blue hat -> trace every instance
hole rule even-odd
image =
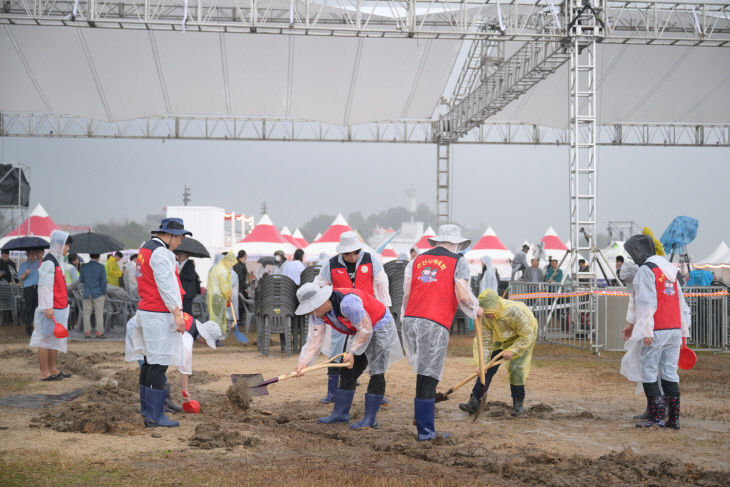
[[[192,236],[192,232],[189,231],[184,228],[183,220],[180,218],[166,218],[161,221],[160,228],[154,230],[150,233],[167,233],[173,235],[188,235]]]

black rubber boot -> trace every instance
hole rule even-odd
[[[482,396],[482,387],[481,382],[479,378],[477,378],[468,402],[459,404],[458,408],[470,414],[474,414],[477,410]]]
[[[513,416],[519,416],[524,413],[523,404],[524,399],[525,395],[524,385],[518,386],[510,385],[511,393],[513,401],[513,410],[511,414]]]
[[[182,412],[182,407],[175,404],[172,400],[170,392],[170,387],[169,383],[165,383],[163,387],[166,392],[165,405],[165,412],[169,412],[176,413]]]
[[[641,428],[649,428],[653,426],[657,426],[661,428],[665,427],[664,417],[665,405],[662,396],[649,396],[649,419],[645,422],[636,424],[636,427]]]
[[[649,419],[649,407],[650,401],[648,396],[647,399],[647,405],[645,411],[641,414],[633,416],[633,418],[631,419],[638,420],[645,420]]]
[[[680,423],[679,419],[680,413],[680,396],[667,396],[668,410],[668,418],[666,422],[666,427],[671,429],[678,430],[680,429]]]

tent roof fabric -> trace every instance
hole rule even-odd
[[[435,232],[431,226],[429,226],[419,240],[411,246],[414,247],[421,251],[426,250],[433,248],[428,242],[428,239],[435,236]]]
[[[293,234],[294,239],[297,241],[297,247],[302,249],[306,248],[309,244],[305,238],[303,236],[299,228],[296,228]]]
[[[558,250],[567,251],[568,249],[558,236],[558,235],[554,228],[550,226],[545,233],[541,240],[541,241],[545,243],[544,250]]]
[[[318,238],[305,248],[305,260],[318,260],[320,252],[332,256],[337,253],[336,249],[339,242],[339,238],[342,233],[346,231],[352,231],[352,229],[342,215],[338,214],[328,229]]]
[[[300,245],[296,238],[294,238],[291,232],[287,226],[284,226],[280,231],[281,234],[284,238],[286,240],[290,243],[296,248],[300,248]]]
[[[236,246],[244,249],[248,253],[252,255],[257,255],[272,254],[277,250],[282,250],[287,254],[292,254],[295,248],[277,229],[268,215],[264,214],[256,225],[249,234],[240,241]]]
[[[723,240],[714,251],[707,257],[697,262],[694,266],[699,268],[707,266],[717,266],[725,264],[730,264],[730,249]]]
[[[51,218],[41,204],[39,203],[24,222],[4,236],[7,237],[14,237],[30,235],[42,237],[49,237],[52,231],[59,228]]]
[[[475,244],[466,252],[465,256],[467,260],[476,261],[480,260],[484,256],[490,256],[494,264],[504,264],[515,256],[509,249],[507,249],[499,239],[492,227],[487,227],[479,241]]]
[[[483,234],[479,241],[473,245],[472,244],[471,250],[491,249],[500,250],[508,250],[499,239],[494,231],[492,227],[488,227]]]

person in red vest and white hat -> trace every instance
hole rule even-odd
[[[449,340],[450,328],[458,305],[472,320],[481,317],[482,311],[470,288],[470,271],[465,258],[458,253],[469,247],[471,240],[462,237],[461,230],[457,225],[445,224],[439,228],[438,235],[429,239],[429,244],[436,247],[417,256],[409,263],[404,272],[404,289],[401,332],[406,355],[417,376],[414,411],[419,441],[434,439],[437,435],[434,425],[436,387],[441,378]]]
[[[164,376],[169,365],[182,366],[184,362],[182,333],[186,332],[182,309],[182,296],[184,292],[179,278],[174,251],[180,244],[185,235],[193,235],[184,226],[183,220],[178,218],[167,218],[162,220],[159,228],[152,231],[154,237],[143,244],[138,253],[138,292],[140,297],[133,336],[133,348],[132,355],[145,357],[140,369],[140,404],[145,415],[145,425],[170,427],[180,425],[177,421],[171,420],[164,415],[164,409],[167,393],[164,387]]]
[[[299,305],[296,311],[297,315],[311,314],[308,327],[307,342],[303,348],[296,370],[301,377],[301,370],[309,365],[320,351],[324,340],[325,328],[331,328],[334,334],[341,334],[352,337],[342,362],[351,364],[349,368],[342,370],[338,387],[335,393],[333,411],[329,416],[317,419],[319,423],[329,423],[349,422],[349,411],[353,400],[358,378],[367,368],[370,374],[370,379],[365,397],[365,412],[361,421],[351,424],[352,429],[377,428],[376,416],[384,397],[386,384],[384,374],[391,365],[402,358],[403,354],[394,320],[388,308],[368,293],[352,287],[334,289],[330,286],[320,287],[313,283],[306,283],[297,290]]]
[[[338,254],[324,263],[314,281],[319,287],[330,286],[337,288],[353,288],[358,289],[377,299],[388,308],[392,304],[389,292],[389,284],[387,276],[380,262],[369,253],[362,250],[363,244],[356,232],[351,231],[341,233],[337,250]],[[323,347],[323,351],[331,357],[344,352],[348,338],[347,334],[333,333],[331,329],[327,329]],[[340,373],[340,368],[329,368],[328,373],[328,386],[326,396],[319,401],[323,404],[328,404],[332,402],[339,383]],[[387,404],[387,400],[383,396],[383,405]]]

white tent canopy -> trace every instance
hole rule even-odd
[[[723,262],[723,258],[730,252],[730,249],[723,240],[714,251],[707,257],[695,263],[695,268],[703,268],[715,265],[719,265]]]

